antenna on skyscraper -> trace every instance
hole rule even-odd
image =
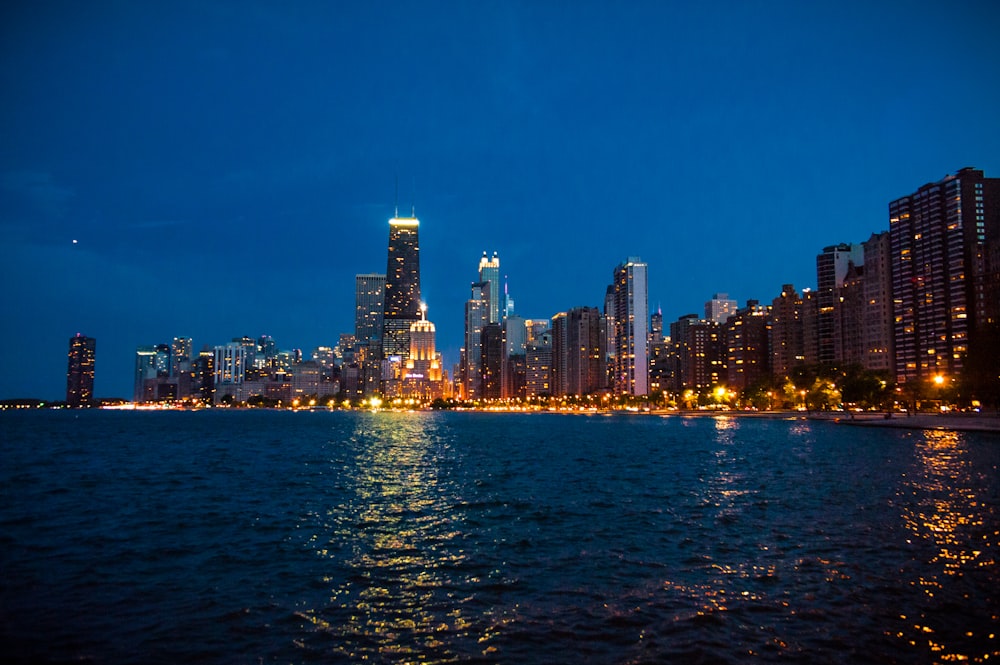
[[[394,218],[398,218],[398,163],[395,172],[395,188],[394,211]]]
[[[412,189],[411,198],[411,217],[415,219],[415,176],[412,176],[411,181],[411,191]]]

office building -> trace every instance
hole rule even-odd
[[[409,329],[413,323],[420,320],[420,303],[421,299],[419,253],[419,221],[416,217],[404,218],[394,217],[389,222],[390,228],[388,248],[383,319],[382,358],[396,357],[404,363],[410,351]]]
[[[481,394],[481,398],[494,400],[502,398],[502,375],[505,356],[505,345],[503,337],[503,329],[500,323],[489,323],[483,327],[481,335]]]
[[[500,279],[499,270],[500,264],[497,252],[494,252],[492,258],[488,258],[485,250],[479,264],[479,283],[490,283],[487,290],[488,308],[488,323],[499,323],[501,319],[502,309],[507,304],[500,301]]]
[[[357,341],[370,347],[376,347],[381,342],[385,309],[386,275],[382,274],[370,273],[366,274],[357,274],[355,280],[355,330],[354,337]]]
[[[411,341],[410,353],[403,370],[401,390],[401,397],[426,400],[442,397],[445,392],[440,354],[436,353],[436,329],[433,323],[426,319],[426,306],[421,305],[421,320],[412,324],[410,333]]]
[[[647,266],[637,257],[631,257],[615,268],[613,275],[614,298],[615,354],[614,390],[616,394],[640,396],[648,394],[648,346],[649,332]]]
[[[66,400],[70,407],[77,408],[90,406],[94,398],[93,392],[95,375],[96,339],[78,333],[69,339]]]

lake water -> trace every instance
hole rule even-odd
[[[453,413],[113,412],[0,413],[0,650],[8,661],[123,663],[731,663],[746,662],[859,663],[994,662],[1000,655],[1000,436],[853,427],[824,422],[659,416]]]

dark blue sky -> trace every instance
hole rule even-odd
[[[887,227],[887,202],[967,165],[1000,177],[1000,15],[993,2],[837,2],[715,3],[505,2],[223,3],[5,2],[0,14],[0,279],[3,285],[0,396],[64,397],[67,341],[76,331],[98,338],[96,395],[130,396],[135,347],[190,335],[197,346],[224,343],[234,336],[271,334],[283,349],[335,344],[341,332],[353,332],[354,274],[384,271],[397,172],[402,212],[415,202],[421,228],[423,293],[449,370],[462,343],[462,309],[483,250],[498,251],[519,315],[542,318],[577,305],[599,306],[615,265],[631,254],[649,263],[651,309],[660,304],[667,322],[701,308],[714,291],[769,302],[788,281],[800,288],[815,284],[815,256],[825,244],[862,241]]]

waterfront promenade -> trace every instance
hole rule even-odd
[[[800,419],[820,421],[830,421],[847,425],[909,429],[922,429],[989,432],[1000,432],[1000,416],[993,414],[971,413],[891,413],[888,418],[884,412],[864,412],[826,411],[816,412],[794,411],[765,411],[759,412],[735,411],[714,411],[692,410],[686,411],[653,412],[662,415],[674,415],[682,417],[710,417],[727,416],[743,418],[782,419]]]

